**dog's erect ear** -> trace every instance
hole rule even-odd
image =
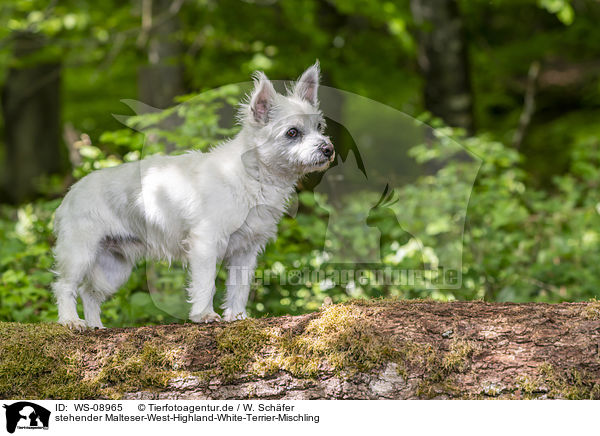
[[[251,97],[249,107],[255,121],[264,124],[268,123],[269,113],[275,98],[276,92],[272,84],[264,73],[260,72],[256,72],[254,76],[254,81],[255,85]]]
[[[298,80],[295,85],[292,94],[297,97],[307,101],[315,106],[318,104],[318,91],[320,71],[320,66],[318,60],[316,63],[307,69]]]

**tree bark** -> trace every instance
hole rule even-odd
[[[471,302],[389,301],[382,300],[330,306],[311,314],[206,325],[182,324],[71,333],[62,327],[45,325],[0,324],[0,364],[7,375],[5,384],[0,376],[0,398],[108,398],[149,399],[400,399],[552,398],[600,399],[600,303],[523,304]],[[28,346],[34,347],[37,375],[29,368],[18,369],[20,354],[24,361]],[[51,375],[53,370],[60,382],[60,388],[53,389]],[[42,368],[45,361],[52,362],[53,368]],[[52,329],[45,337],[41,332],[43,328]],[[21,388],[15,386],[14,379],[21,380]]]
[[[418,37],[419,44],[418,53],[418,62],[425,79],[424,99],[426,109],[446,122],[449,126],[465,128],[468,133],[474,133],[473,105],[469,69],[468,50],[464,32],[464,28],[456,0],[411,0],[411,8],[414,20],[419,28]]]
[[[6,146],[6,155],[2,191],[3,200],[13,203],[19,203],[35,196],[40,176],[60,172],[62,165],[60,146],[60,91],[61,69],[60,63],[49,61],[33,63],[27,59],[41,51],[46,43],[41,37],[27,33],[22,33],[14,36],[14,58],[17,65],[9,69],[2,91],[2,107]]]
[[[173,98],[185,93],[184,74],[181,57],[183,53],[182,45],[177,39],[181,26],[177,13],[181,5],[182,1],[160,0],[142,0],[142,27],[140,36],[138,40],[138,45],[146,47],[148,59],[148,65],[140,68],[138,80],[139,97],[142,102],[156,108],[163,109],[174,104]]]

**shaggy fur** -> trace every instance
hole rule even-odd
[[[91,173],[73,186],[56,212],[55,228],[57,241],[54,251],[57,277],[53,287],[58,307],[59,322],[72,328],[102,327],[100,316],[102,302],[116,292],[128,278],[136,261],[142,257],[184,261],[190,269],[189,300],[192,305],[189,317],[193,322],[209,322],[221,319],[213,308],[217,262],[224,261],[229,270],[223,316],[226,321],[245,318],[249,287],[255,268],[257,255],[276,233],[277,224],[298,179],[307,173],[326,169],[334,158],[333,145],[323,133],[324,121],[318,107],[317,94],[319,70],[318,62],[306,71],[286,96],[278,94],[263,72],[254,74],[255,86],[247,104],[241,105],[240,116],[242,128],[237,136],[206,153],[192,152],[177,156],[156,156]],[[85,322],[77,315],[76,299],[79,294],[83,303]]]

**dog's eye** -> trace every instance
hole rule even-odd
[[[287,136],[291,138],[293,138],[297,137],[299,132],[298,131],[296,128],[290,128],[286,133]]]
[[[322,129],[322,124],[320,123],[318,123],[317,128],[318,131],[321,131]]]

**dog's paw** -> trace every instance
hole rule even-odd
[[[60,324],[72,330],[79,331],[84,331],[87,327],[86,322],[78,318],[74,319],[66,320],[63,321],[59,321]]]
[[[196,323],[209,323],[217,321],[220,321],[221,319],[220,315],[213,311],[207,313],[195,315],[190,315],[190,320]]]
[[[225,309],[223,313],[223,320],[227,322],[230,322],[238,320],[242,320],[247,318],[247,315],[245,311],[243,311],[235,313],[229,309]]]

